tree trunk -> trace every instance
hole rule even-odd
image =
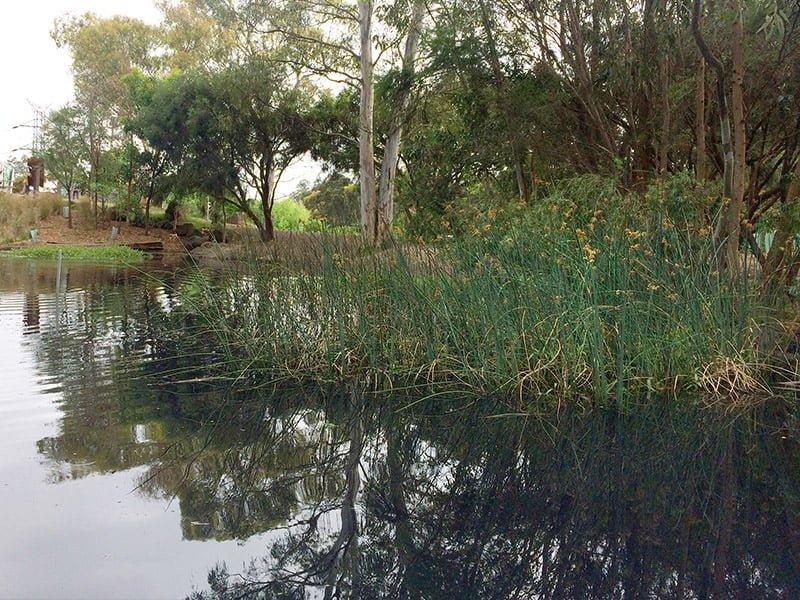
[[[269,242],[273,241],[275,236],[274,231],[274,226],[272,218],[271,212],[264,215],[264,219],[263,226],[259,233],[260,233],[260,239],[264,242]]]
[[[268,171],[264,188],[261,193],[262,199],[263,227],[260,231],[261,240],[265,242],[269,242],[274,240],[274,226],[272,216],[272,210],[274,203],[276,185],[275,176],[275,169],[270,166]],[[270,158],[270,164],[272,159]]]
[[[359,147],[360,163],[359,168],[362,236],[369,243],[374,245],[378,242],[377,219],[377,204],[375,184],[374,133],[373,120],[374,116],[373,63],[371,34],[373,5],[372,0],[359,0],[358,13],[360,32],[360,49],[361,89],[359,123]]]
[[[746,168],[746,129],[743,94],[744,54],[744,38],[742,9],[739,1],[735,0],[736,17],[734,25],[732,85],[732,114],[734,129],[734,166],[732,178],[732,195],[727,217],[728,224],[725,259],[729,268],[737,268],[741,226],[741,219],[743,211],[744,203]]]
[[[406,41],[403,59],[401,88],[398,90],[392,112],[392,118],[387,137],[381,171],[378,205],[377,242],[380,243],[387,239],[392,237],[392,228],[394,213],[394,189],[403,130],[403,124],[406,117],[411,93],[412,80],[415,71],[414,64],[421,31],[422,20],[425,13],[425,0],[415,0]]]
[[[669,167],[669,148],[671,124],[671,109],[669,99],[669,63],[666,56],[661,56],[659,74],[661,89],[662,119],[659,148],[658,163],[658,171],[660,175],[666,173]]]
[[[738,252],[739,213],[733,215],[736,208],[733,198],[733,190],[734,154],[731,136],[730,114],[726,89],[726,78],[724,66],[721,62],[710,50],[700,30],[701,0],[693,0],[692,29],[695,40],[706,62],[714,69],[717,79],[716,85],[720,126],[721,142],[724,158],[723,185],[723,205],[721,214],[714,231],[714,241],[719,251],[720,265],[723,269],[732,266],[729,259]]]

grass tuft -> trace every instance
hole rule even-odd
[[[30,229],[39,221],[60,212],[64,202],[62,198],[56,194],[40,193],[37,197],[0,193],[0,243],[12,242],[29,238]]]

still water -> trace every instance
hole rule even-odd
[[[240,566],[264,551],[264,540],[254,536],[245,544],[204,535],[183,516],[183,503],[170,488],[141,487],[150,470],[169,447],[192,431],[195,425],[140,382],[138,367],[155,345],[153,320],[164,313],[169,301],[162,286],[153,281],[144,281],[131,271],[65,264],[58,283],[56,266],[40,262],[0,259],[0,506],[4,522],[0,536],[0,598],[178,598],[205,584],[208,569],[221,560]]]
[[[417,398],[398,392],[391,397],[371,395],[369,385],[350,381],[320,389],[289,387],[244,373],[225,375],[225,362],[199,317],[179,301],[181,290],[192,290],[192,275],[182,271],[158,274],[78,266],[66,267],[58,283],[55,266],[25,261],[0,261],[0,505],[6,518],[0,543],[0,598],[175,598],[194,593],[195,598],[365,599],[800,598],[800,423],[796,393],[787,389],[745,411],[698,409],[693,399],[647,398],[632,412],[560,410],[525,416],[499,399]],[[223,375],[211,384],[208,373]]]

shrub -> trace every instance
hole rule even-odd
[[[315,220],[312,217],[310,210],[301,204],[292,200],[282,200],[274,203],[272,210],[273,223],[276,229],[282,230],[299,231],[306,230],[306,227]]]

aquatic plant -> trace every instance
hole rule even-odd
[[[374,391],[471,399],[498,397],[506,399],[510,411],[519,413],[571,403],[586,407],[613,404],[622,409],[633,408],[638,402],[682,394],[708,405],[724,405],[726,409],[762,400],[768,395],[769,379],[781,370],[775,362],[783,337],[776,313],[760,303],[752,273],[719,274],[707,234],[680,228],[664,215],[645,223],[625,216],[636,213],[618,203],[615,215],[598,208],[575,218],[576,212],[557,207],[552,224],[537,216],[538,230],[520,226],[455,241],[434,250],[412,254],[402,247],[368,256],[347,255],[318,246],[318,271],[309,272],[253,257],[242,263],[231,264],[220,274],[198,277],[184,307],[202,321],[203,336],[212,335],[218,351],[217,372],[254,386],[283,381],[329,383],[359,381]]]
[[[105,263],[109,262],[134,263],[143,261],[148,256],[144,252],[130,248],[126,246],[116,245],[92,246],[88,247],[69,245],[40,245],[38,246],[30,246],[9,250],[2,253],[6,256],[47,260],[56,260],[60,251],[64,260]]]

